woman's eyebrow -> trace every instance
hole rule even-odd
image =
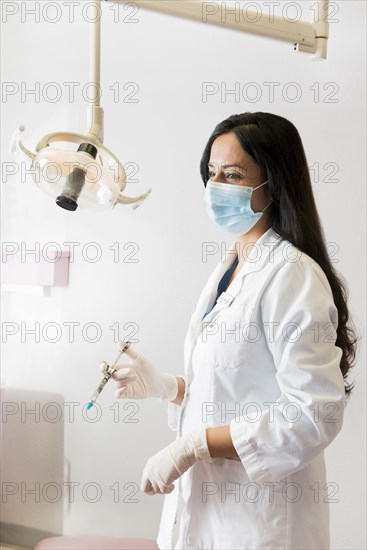
[[[242,167],[237,163],[235,164],[221,164],[221,168],[222,166],[224,169],[232,167],[236,167],[238,168],[245,169]],[[216,166],[216,163],[210,162],[209,161],[208,166]]]

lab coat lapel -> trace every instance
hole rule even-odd
[[[199,298],[196,309],[190,321],[190,329],[189,327],[191,350],[195,345],[196,341],[202,330],[204,325],[211,321],[218,312],[225,307],[228,307],[233,300],[241,290],[245,277],[254,272],[262,270],[271,253],[271,245],[275,245],[282,238],[270,227],[256,242],[256,246],[253,247],[246,261],[237,275],[224,293],[222,293],[212,311],[202,320],[205,313],[216,297],[218,285],[222,277],[232,264],[236,256],[238,249],[237,243],[235,240],[224,254],[221,260],[212,273]]]
[[[233,243],[223,256],[221,260],[212,273],[199,298],[197,306],[190,322],[190,325],[192,341],[194,343],[200,333],[202,326],[202,319],[210,304],[212,304],[216,297],[218,285],[222,277],[232,264],[235,258],[235,243]],[[211,315],[210,312],[205,319],[206,321]]]

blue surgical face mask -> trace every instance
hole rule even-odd
[[[242,235],[250,231],[261,217],[272,201],[265,207],[263,211],[254,213],[251,207],[251,199],[253,191],[268,183],[268,180],[255,188],[248,186],[224,183],[219,183],[208,180],[204,197],[209,217],[217,224],[235,235]]]

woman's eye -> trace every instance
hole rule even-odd
[[[226,173],[226,178],[232,180],[237,180],[241,179],[241,176],[239,174],[235,173],[228,173],[227,175]]]
[[[228,180],[234,180],[238,181],[238,180],[242,179],[241,175],[236,173],[228,173],[224,175],[224,178]],[[208,175],[210,179],[214,178],[216,175],[216,173],[212,171],[208,171]]]

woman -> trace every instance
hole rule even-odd
[[[161,374],[148,360],[129,349],[130,364],[116,373],[116,398],[137,399],[153,397],[169,401],[169,425],[178,432],[176,440],[148,460],[143,473],[141,489],[149,494],[166,493],[157,543],[160,549],[329,549],[329,499],[337,498],[335,484],[326,485],[324,450],[338,434],[343,424],[344,407],[354,385],[343,384],[355,358],[356,335],[349,324],[345,286],[335,273],[329,260],[315,203],[306,159],[301,139],[294,125],[280,116],[259,112],[231,116],[216,127],[207,144],[201,162],[201,174],[205,187],[205,198],[209,217],[237,237],[228,252],[214,270],[201,294],[185,340],[185,373],[183,377]]]

